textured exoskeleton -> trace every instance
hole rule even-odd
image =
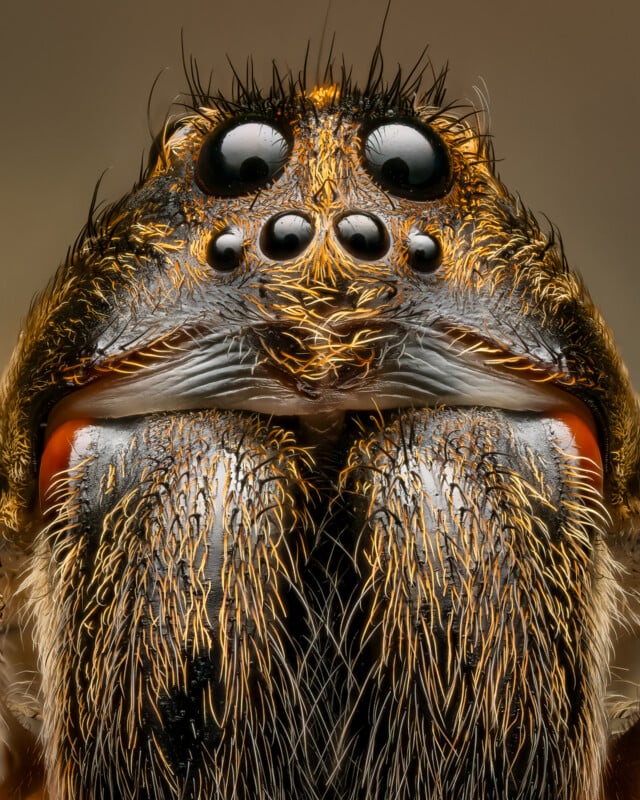
[[[497,178],[487,137],[444,105],[442,76],[420,97],[414,79],[383,84],[376,58],[366,87],[343,80],[309,90],[302,79],[279,82],[266,94],[240,84],[233,100],[210,96],[194,82],[191,109],[162,131],[142,179],[124,199],[93,217],[49,286],[34,304],[2,386],[0,429],[0,508],[3,608],[0,677],[0,795],[72,800],[177,798],[347,800],[559,798],[577,800],[638,797],[636,704],[629,698],[614,736],[607,693],[612,647],[624,617],[633,625],[640,429],[637,403],[608,331],[552,233],[544,231]]]

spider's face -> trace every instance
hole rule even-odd
[[[43,683],[36,703],[48,784],[53,797],[339,797],[520,797],[596,797],[602,778],[606,734],[603,704],[615,580],[605,536],[609,526],[635,514],[639,426],[635,401],[605,326],[553,240],[499,183],[486,139],[434,103],[415,105],[396,93],[362,94],[344,84],[234,105],[210,101],[165,129],[139,186],[90,225],[35,308],[5,383],[0,460],[6,484],[0,514],[14,556],[31,575],[12,603],[34,609],[35,671]],[[11,711],[24,718],[24,697]]]
[[[269,414],[332,419],[349,411],[446,404],[555,412],[569,410],[602,423],[601,444],[610,447],[607,425],[604,396],[618,372],[613,368],[603,382],[601,358],[615,360],[591,303],[549,239],[517,205],[494,176],[487,142],[470,128],[434,108],[394,109],[341,96],[337,87],[325,87],[282,103],[229,114],[210,108],[178,122],[158,147],[144,183],[109,215],[90,242],[78,247],[72,286],[62,292],[64,325],[49,334],[48,351],[56,354],[59,391],[50,390],[50,398],[66,397],[54,412],[54,421],[87,416],[119,417],[148,412],[211,407],[250,410]],[[68,301],[88,309],[74,321],[73,350],[61,359],[56,334],[70,339]],[[72,380],[83,389],[69,393],[61,384]]]

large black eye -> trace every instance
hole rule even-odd
[[[247,194],[267,185],[281,174],[290,152],[290,144],[283,132],[268,121],[244,121],[240,122],[234,121],[220,126],[204,140],[197,159],[196,178],[199,186],[207,194],[226,197]]]
[[[365,167],[377,183],[391,194],[415,200],[427,200],[443,196],[448,190],[450,182],[450,166],[446,148],[438,135],[430,128],[416,121],[382,122],[365,134],[362,151]]]

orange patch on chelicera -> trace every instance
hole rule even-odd
[[[552,414],[552,418],[559,423],[566,432],[566,442],[561,436],[560,445],[565,451],[582,459],[581,465],[585,472],[586,476],[596,490],[601,493],[603,489],[604,471],[602,455],[598,441],[597,428],[586,409],[584,415],[579,414],[568,411],[559,411]]]
[[[87,431],[94,423],[89,419],[75,419],[66,421],[58,426],[46,437],[44,449],[40,463],[38,486],[41,512],[44,516],[55,502],[55,483],[58,476],[69,468],[76,456],[86,450],[86,442],[80,443]]]

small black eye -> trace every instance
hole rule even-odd
[[[361,212],[348,212],[335,221],[336,235],[341,245],[352,255],[361,260],[376,260],[385,255],[389,247],[389,238],[386,230],[381,221],[373,215]]]
[[[368,132],[363,142],[363,151],[364,166],[379,185],[391,194],[415,200],[427,200],[443,196],[448,190],[450,182],[450,166],[446,148],[439,136],[430,128],[415,120],[399,122],[383,122]]]
[[[410,267],[417,272],[424,273],[429,273],[433,272],[440,266],[441,260],[441,250],[437,241],[428,234],[421,232],[412,232],[408,238],[408,262]]]
[[[296,257],[304,251],[311,241],[314,235],[314,227],[307,217],[299,213],[285,212],[270,219],[264,227],[261,235],[260,244],[262,250],[271,260],[286,260]]]
[[[227,230],[213,236],[207,247],[207,262],[218,271],[231,271],[240,265],[243,253],[243,238],[239,231]]]
[[[266,185],[277,178],[282,173],[290,151],[290,144],[283,132],[268,121],[234,121],[219,127],[204,140],[199,153],[196,166],[196,181],[205,193],[216,196],[231,197],[250,193]]]

